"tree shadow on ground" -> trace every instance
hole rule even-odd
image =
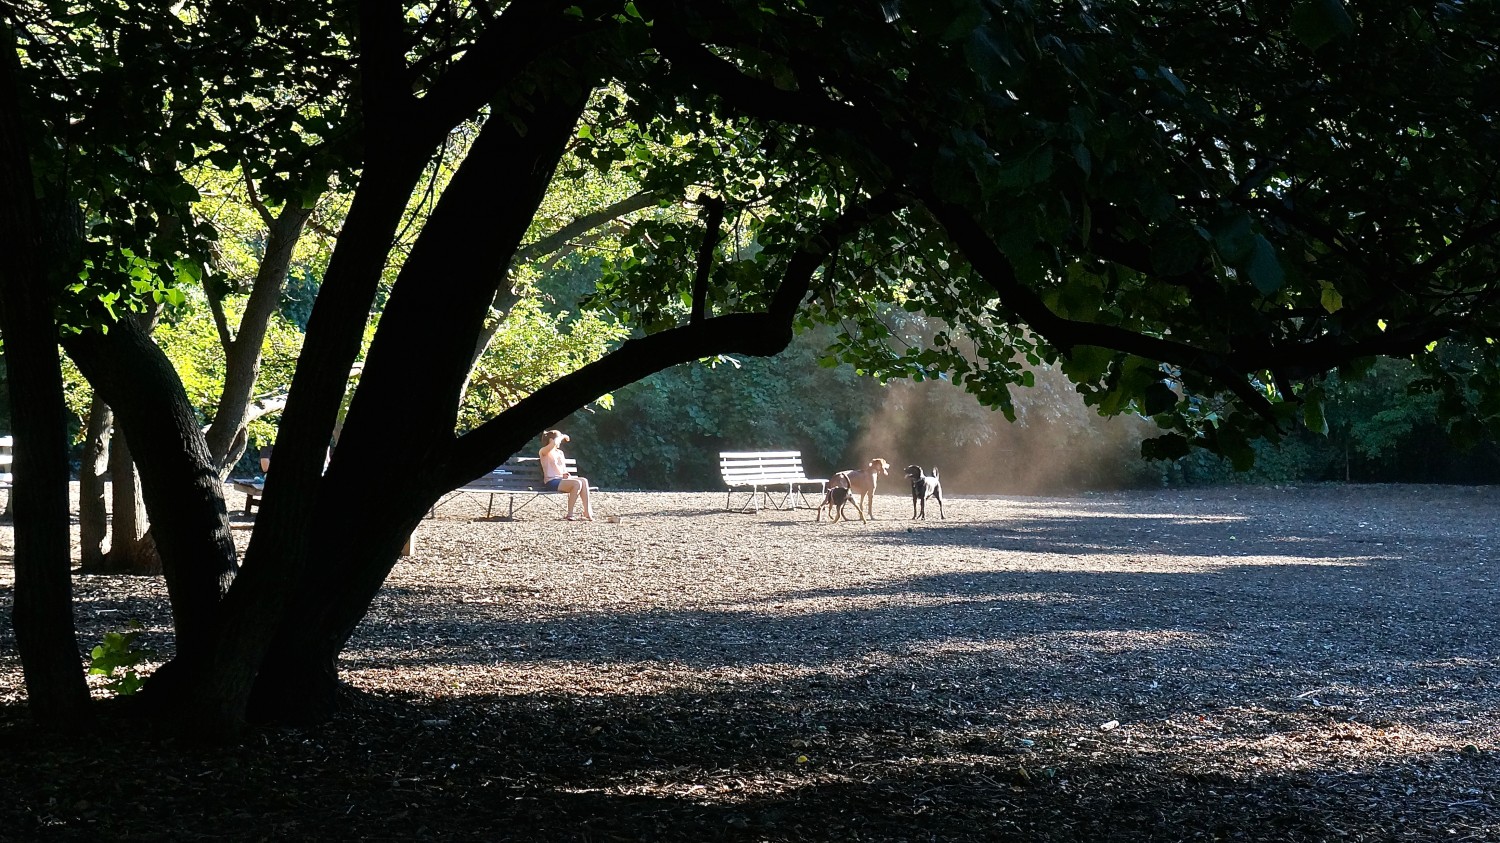
[[[129,838],[210,838],[658,840],[1179,840],[1320,841],[1336,839],[1427,840],[1434,828],[1458,829],[1446,839],[1469,839],[1500,827],[1492,802],[1472,796],[1473,785],[1496,777],[1495,762],[1452,755],[1378,759],[1357,765],[1322,763],[1242,775],[1199,770],[1155,756],[1070,750],[1064,738],[1043,737],[1027,748],[1016,737],[1047,725],[1041,712],[987,729],[963,728],[941,709],[918,703],[808,707],[762,687],[609,699],[567,694],[469,695],[442,701],[359,694],[347,716],[316,732],[264,729],[239,746],[210,748],[153,739],[132,728],[103,743],[74,734],[41,740],[16,730],[14,707],[0,709],[0,745],[11,762],[0,776],[9,796],[0,812],[2,826],[24,836],[114,835]],[[866,687],[836,688],[830,699],[870,697]]]

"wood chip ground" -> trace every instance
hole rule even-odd
[[[418,528],[415,555],[400,562],[344,656],[341,669],[352,690],[347,714],[321,729],[259,729],[234,748],[196,747],[120,725],[111,735],[43,734],[29,724],[11,624],[13,536],[5,526],[0,542],[0,839],[186,839],[661,840],[1500,841],[1500,639],[1497,634],[1499,488],[1311,486],[1093,494],[1063,498],[951,498],[944,520],[911,521],[909,499],[883,493],[872,523],[815,523],[809,510],[725,513],[723,494],[616,493],[601,499],[619,523],[564,523],[553,500],[536,501],[511,521],[483,519],[482,499],[452,501]],[[87,648],[133,619],[146,625],[142,643],[164,655],[171,645],[164,589],[156,578],[75,577],[80,643]]]

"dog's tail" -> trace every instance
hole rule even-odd
[[[939,477],[939,472],[937,467],[932,468],[932,475],[935,479]]]

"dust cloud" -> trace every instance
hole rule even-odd
[[[1133,416],[1100,418],[1059,370],[1044,367],[1035,371],[1036,386],[1011,390],[1018,420],[1011,424],[1002,413],[981,407],[973,396],[946,380],[892,382],[882,390],[883,404],[868,416],[867,426],[844,455],[849,468],[861,467],[877,456],[891,463],[891,475],[880,485],[883,493],[905,493],[907,482],[900,476],[908,464],[939,469],[945,492],[952,494],[1041,494],[1092,489],[1109,489],[1158,482],[1159,469],[1139,456],[1140,441],[1160,432],[1149,421]]]

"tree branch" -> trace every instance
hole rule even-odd
[[[358,67],[367,138],[383,137],[400,138],[410,133],[399,131],[401,117],[414,103],[405,66],[404,19],[401,4],[390,0],[372,0],[358,4],[358,33],[356,41],[359,56]],[[372,146],[367,139],[366,150]]]
[[[871,128],[860,111],[851,105],[802,91],[783,90],[770,83],[747,76],[730,63],[715,55],[698,40],[662,18],[658,18],[652,29],[652,43],[671,65],[669,76],[680,79],[686,86],[711,89],[732,102],[736,108],[751,116],[815,127],[855,130]]]
[[[1448,244],[1414,267],[1417,271],[1430,276],[1447,263],[1466,251],[1500,234],[1500,217],[1480,225],[1453,238]]]
[[[708,284],[708,279],[711,271],[713,255],[720,239],[725,206],[721,199],[700,193],[697,202],[703,207],[704,225],[704,235],[699,250],[692,294],[692,302],[689,323],[697,323],[702,321],[706,312]]]
[[[512,261],[512,266],[530,261],[549,254],[581,235],[619,217],[660,204],[667,197],[650,191],[641,191],[592,213],[583,215],[549,235],[518,249]]]
[[[1063,354],[1068,356],[1076,346],[1087,345],[1124,352],[1206,373],[1236,394],[1263,418],[1274,423],[1276,418],[1269,402],[1245,382],[1244,372],[1267,367],[1253,366],[1237,370],[1228,365],[1225,357],[1184,344],[1141,334],[1114,326],[1065,319],[1052,312],[1037,294],[1020,282],[1010,261],[967,211],[942,201],[929,191],[923,195],[924,205],[931,211],[974,268],[999,296],[1002,303],[1013,312],[1034,332]]]
[[[790,260],[766,313],[721,315],[624,342],[617,350],[539,389],[498,416],[457,439],[437,479],[436,494],[457,487],[483,474],[510,456],[534,434],[592,400],[673,365],[725,353],[771,356],[786,348],[792,337],[792,325],[798,307],[810,288],[813,275],[843,239],[875,218],[905,206],[907,199],[888,192],[854,206],[813,234]]]
[[[601,26],[567,16],[563,5],[546,0],[513,0],[496,19],[487,23],[483,33],[451,68],[439,78],[420,104],[422,125],[440,125],[446,131],[490,102],[494,94],[530,64],[545,56],[566,51],[573,55],[587,55],[587,51],[578,51],[567,45],[579,38],[600,31]]]
[[[218,336],[221,347],[227,354],[233,345],[233,340],[227,320],[227,316],[223,308],[223,300],[218,297],[210,294],[206,297]]]
[[[249,174],[245,172],[244,179],[247,190],[248,201],[260,216],[264,224],[269,228],[275,226],[275,217],[265,205],[258,193],[253,180]]]

